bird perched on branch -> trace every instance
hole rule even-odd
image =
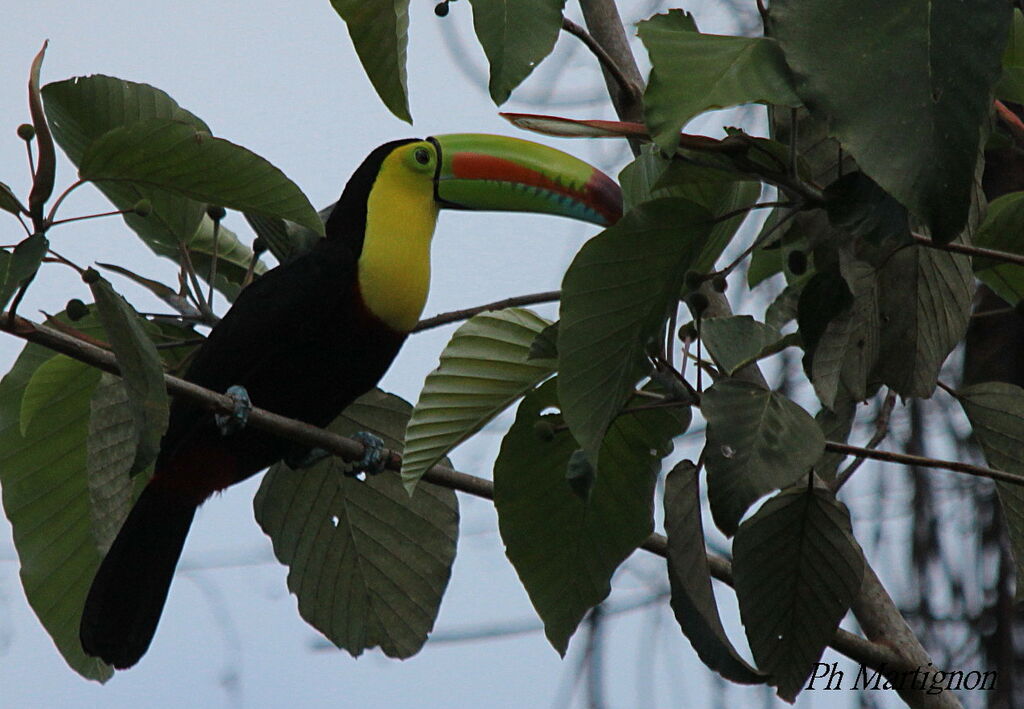
[[[184,378],[215,391],[233,391],[264,409],[323,427],[380,380],[421,315],[430,282],[430,245],[439,211],[443,208],[534,212],[564,216],[600,225],[614,223],[622,213],[619,187],[598,169],[557,150],[524,140],[481,134],[454,134],[390,142],[373,150],[354,173],[326,223],[326,235],[309,253],[274,269],[247,287],[202,345]],[[299,459],[304,452],[285,439],[251,428],[229,431],[196,403],[176,398],[153,475],[128,516],[98,570],[87,597],[79,629],[83,650],[118,668],[132,667],[144,654],[153,638],[186,536],[198,506],[210,496],[282,459]]]

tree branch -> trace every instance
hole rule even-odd
[[[930,248],[943,251],[990,259],[1016,265],[1024,266],[1024,255],[1017,254],[953,242],[944,244],[939,243],[926,236],[918,234],[912,234],[913,240],[918,244]]]
[[[0,329],[26,340],[113,374],[121,374],[114,355],[109,351],[45,325],[39,325],[16,315],[12,322],[0,317]],[[357,441],[296,420],[285,417],[254,407],[250,412],[248,425],[308,446],[325,449],[349,461],[360,460],[365,447]],[[906,664],[891,649],[839,629],[830,644],[838,651],[859,663],[877,670],[900,668]],[[492,481],[454,470],[442,465],[435,465],[422,477],[427,482],[493,501],[494,489]],[[234,409],[234,401],[224,394],[215,392],[170,375],[164,375],[168,392],[199,403],[212,411],[230,414]],[[708,559],[712,576],[732,586],[731,565],[724,558],[708,553]],[[667,555],[667,540],[663,535],[653,534],[640,547],[663,558]],[[386,451],[386,469],[398,472],[401,467],[401,457],[393,451]]]
[[[845,443],[826,441],[825,448],[828,451],[847,454],[882,461],[906,465],[948,470],[996,480],[1017,485],[1024,485],[1024,476],[977,465],[955,461],[937,459],[920,456],[855,446]]]
[[[508,308],[556,301],[560,299],[561,291],[555,290],[520,296],[512,297],[470,308],[446,312],[432,317],[423,319],[413,328],[412,332],[418,332],[438,327],[443,325],[468,319],[480,313]]]

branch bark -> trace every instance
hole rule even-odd
[[[120,371],[113,353],[96,345],[50,327],[29,321],[19,316],[0,318],[0,329],[21,338],[118,376]],[[319,447],[350,461],[361,459],[365,447],[357,441],[259,408],[253,408],[249,416],[248,425],[289,439],[310,447]],[[876,670],[905,668],[901,656],[883,644],[870,641],[840,629],[831,642],[833,648],[858,663]],[[493,500],[493,483],[489,480],[461,472],[442,465],[435,465],[422,477],[425,481],[488,500]],[[188,398],[215,412],[230,413],[234,410],[234,400],[225,395],[170,375],[164,375],[169,393]],[[709,552],[708,558],[712,576],[732,586],[732,575],[730,562]],[[667,553],[667,540],[662,534],[652,534],[640,547],[664,558]],[[386,469],[396,472],[401,469],[401,456],[392,451],[386,451]]]

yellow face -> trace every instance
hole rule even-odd
[[[428,294],[430,275],[430,246],[439,209],[434,199],[434,179],[437,163],[436,149],[430,142],[420,141],[401,146],[385,158],[369,196],[365,238],[359,261],[359,284],[364,302],[371,312],[396,331],[407,332],[418,322]]]

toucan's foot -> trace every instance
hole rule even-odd
[[[215,414],[215,421],[222,435],[227,436],[236,433],[244,428],[247,424],[252,407],[252,403],[245,387],[238,385],[233,385],[224,393],[234,401],[234,411],[230,414]]]
[[[307,449],[294,451],[284,457],[284,463],[294,470],[304,469],[312,466],[331,455],[325,448],[315,447]]]
[[[363,444],[365,449],[362,459],[354,464],[350,474],[356,476],[362,473],[369,475],[376,475],[384,471],[386,462],[383,455],[384,444],[381,438],[368,432],[361,431],[354,434],[353,438]]]

